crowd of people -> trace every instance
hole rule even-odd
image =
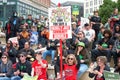
[[[96,10],[94,13],[94,15],[89,17],[90,22],[83,25],[82,27],[72,16],[72,39],[63,39],[62,42],[62,51],[63,57],[62,55],[63,63],[61,67],[60,64],[60,43],[58,39],[53,40],[49,40],[49,27],[48,18],[44,18],[42,15],[40,19],[34,19],[33,20],[32,15],[28,15],[28,19],[24,19],[24,17],[18,17],[16,12],[13,13],[13,16],[10,17],[7,22],[5,27],[6,41],[6,45],[4,46],[0,46],[0,80],[20,80],[27,74],[30,76],[38,76],[38,80],[47,80],[49,77],[48,73],[47,75],[48,62],[46,59],[47,56],[51,56],[51,66],[54,66],[55,75],[55,79],[58,80],[78,80],[82,75],[85,71],[89,71],[89,77],[92,78],[94,77],[94,80],[105,80],[103,73],[104,73],[104,70],[110,71],[110,67],[111,67],[115,68],[115,72],[118,72],[120,75],[120,17],[118,13],[118,9],[116,8],[115,8],[112,15],[110,17],[106,23],[107,24],[102,24],[101,19],[101,18]],[[15,42],[8,39],[13,37],[17,37],[18,43],[13,43]],[[61,78],[60,70],[62,66],[63,68],[62,76]],[[45,50],[39,51],[34,51],[42,48],[46,48]],[[111,61],[112,57],[114,62],[112,66],[110,65]],[[37,46],[37,48],[33,50],[33,46]]]

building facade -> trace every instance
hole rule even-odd
[[[104,4],[103,3],[103,0],[84,0],[84,17],[88,17],[89,15],[93,15],[93,11],[95,11],[99,9],[100,5]]]
[[[100,5],[102,5],[104,0],[84,0],[84,17],[86,17],[87,19],[88,16],[93,15],[93,11],[99,10]],[[113,0],[111,1],[117,2],[119,0]]]
[[[32,14],[33,18],[35,18],[41,16],[48,16],[48,8],[50,7],[51,1],[49,0],[0,0],[0,21],[1,25],[5,25],[6,20],[7,22],[8,17],[11,17],[13,12],[16,11],[17,11],[19,16],[22,16],[27,17],[28,14]]]
[[[81,19],[79,18],[85,16],[83,15],[84,9],[83,10],[84,4],[79,2],[68,1],[63,3],[60,5],[65,6],[71,6],[71,14],[75,16],[76,16],[77,19]]]

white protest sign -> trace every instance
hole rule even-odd
[[[14,43],[18,44],[18,40],[17,37],[13,37],[8,39],[13,43]]]
[[[84,27],[84,24],[89,23],[89,20],[90,19],[86,18],[81,17],[81,26]]]
[[[65,7],[63,7],[49,8],[49,30],[50,34],[49,39],[63,39],[72,38],[72,34],[71,23],[71,7],[69,6]]]

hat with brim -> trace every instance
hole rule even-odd
[[[83,42],[79,42],[78,41],[77,46],[80,46],[85,47],[85,43]]]

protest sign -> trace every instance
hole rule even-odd
[[[13,37],[8,39],[13,43],[18,44],[18,40],[17,37]]]
[[[89,23],[89,20],[90,19],[86,18],[81,17],[81,26],[84,27],[84,24]]]
[[[108,71],[104,71],[104,74],[105,80],[120,80],[120,77],[119,73],[113,73]]]
[[[50,34],[49,39],[65,39],[72,38],[72,34],[71,23],[71,7],[69,6],[65,7],[63,7],[49,8],[49,30]]]

